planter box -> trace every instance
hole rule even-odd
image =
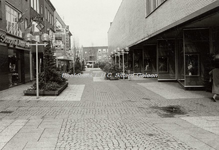
[[[64,85],[61,86],[63,87],[61,87],[55,91],[44,91],[40,90],[39,93],[40,96],[58,96],[63,90],[64,92],[65,87],[66,89],[68,85],[67,81]],[[36,90],[25,90],[24,93],[24,95],[29,96],[36,96]]]

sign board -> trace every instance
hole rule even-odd
[[[8,36],[5,34],[0,33],[0,42],[8,44],[12,46],[16,46],[26,48],[27,46],[26,47],[26,42],[22,40],[14,38],[15,37]]]

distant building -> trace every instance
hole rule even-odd
[[[83,58],[88,67],[93,67],[96,62],[97,64],[97,62],[106,60],[109,57],[107,56],[108,50],[108,46],[93,46],[89,47],[82,47],[83,49]]]
[[[70,31],[69,30],[69,26],[66,25],[57,12],[54,13],[55,27],[55,38],[54,45],[55,51],[54,55],[56,56],[56,61],[57,67],[62,71],[67,72],[72,68],[72,64],[73,58],[72,60],[73,54],[71,50],[71,37],[72,35]]]

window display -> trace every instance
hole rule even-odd
[[[11,50],[9,50],[8,60],[9,68],[9,87],[16,85],[19,83],[19,79],[18,68],[18,61],[17,56],[15,51]]]
[[[199,74],[199,62],[198,64],[199,60],[199,55],[197,54],[187,54],[185,55],[186,63],[186,75],[193,76],[191,75],[195,75],[198,76]]]
[[[166,57],[163,57],[159,58],[158,64],[158,68],[159,72],[168,72],[168,58]]]

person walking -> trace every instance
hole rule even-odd
[[[212,97],[214,102],[216,102],[217,99],[219,94],[219,60],[215,60],[215,68],[208,73],[211,75],[210,81],[211,80],[213,79],[212,89],[213,97]]]

